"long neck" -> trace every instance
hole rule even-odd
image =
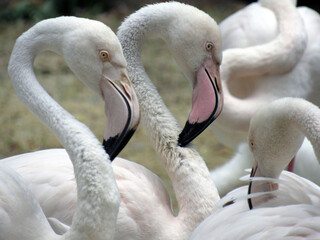
[[[222,77],[227,81],[235,77],[258,76],[262,76],[268,74],[278,74],[285,73],[292,70],[300,60],[306,48],[307,42],[307,35],[303,21],[295,7],[290,0],[275,1],[273,0],[265,0],[260,3],[263,7],[268,8],[273,11],[278,23],[278,36],[273,40],[265,44],[244,48],[227,49],[223,53]]]
[[[19,98],[45,125],[49,127],[66,149],[73,163],[77,186],[78,196],[78,202],[77,209],[70,232],[67,233],[66,239],[105,239],[105,236],[113,237],[119,202],[119,195],[118,191],[108,157],[104,152],[99,142],[88,128],[77,120],[50,97],[37,80],[33,70],[33,62],[36,55],[41,51],[50,50],[62,55],[61,42],[57,39],[63,39],[63,29],[46,30],[50,22],[46,22],[47,25],[43,24],[38,24],[20,37],[17,41],[13,50],[9,65],[9,73],[16,92]]]
[[[142,9],[129,17],[120,27],[118,33],[118,37],[122,45],[124,54],[128,64],[128,70],[140,102],[141,110],[142,122],[161,161],[171,180],[179,206],[179,213],[178,218],[184,218],[185,224],[189,224],[192,229],[197,224],[213,210],[216,202],[219,198],[216,188],[210,177],[209,172],[203,160],[195,150],[191,148],[183,148],[177,147],[177,138],[182,128],[165,105],[144,69],[140,51],[142,42],[148,35],[158,33],[163,38],[168,37],[167,30],[169,24],[173,17],[177,12],[174,4],[158,4],[159,7],[151,6]]]
[[[320,161],[320,111],[319,107],[307,101],[298,99],[293,99],[295,100],[285,103],[283,106],[284,111],[287,115],[287,119],[295,125],[299,131],[300,131],[307,137],[312,144],[314,150],[317,157],[318,161]]]
[[[304,52],[307,42],[307,36],[303,22],[294,5],[289,0],[275,1],[264,0],[260,3],[274,12],[278,23],[279,33],[277,37],[272,41],[268,43],[256,46],[245,48],[226,49],[223,53],[223,62],[221,68],[221,76],[223,80],[224,98],[224,110],[217,121],[216,126],[223,127],[231,127],[236,131],[243,131],[247,132],[250,120],[253,114],[261,104],[270,102],[272,95],[269,99],[266,94],[265,99],[250,99],[252,98],[241,99],[237,98],[230,93],[228,89],[228,83],[231,79],[234,81],[239,81],[247,77],[253,77],[258,78],[272,74],[282,74],[292,70],[300,59]]]

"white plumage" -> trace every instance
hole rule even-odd
[[[318,239],[320,235],[320,228],[318,222],[320,218],[320,187],[308,180],[293,173],[282,171],[301,146],[304,136],[308,138],[315,150],[315,154],[319,157],[320,109],[308,101],[297,98],[283,98],[266,105],[259,109],[252,119],[250,125],[248,143],[254,155],[255,163],[251,173],[251,181],[249,185],[249,196],[247,196],[247,186],[234,190],[219,202],[220,207],[231,201],[236,203],[216,211],[197,228],[190,239],[211,239],[218,235],[220,239],[230,239],[235,236],[239,239],[260,239],[264,237],[270,239],[293,239],[299,237],[305,239]],[[250,212],[249,207],[253,208]]]
[[[45,124],[50,128],[60,141],[68,153],[64,152],[63,157],[70,157],[70,167],[74,169],[74,173],[72,177],[74,189],[69,193],[62,188],[60,194],[73,194],[77,197],[77,203],[74,209],[74,217],[70,227],[64,225],[56,219],[47,219],[42,210],[39,203],[43,198],[46,192],[52,190],[42,182],[37,196],[37,189],[32,189],[33,183],[20,176],[18,167],[14,171],[5,162],[16,162],[22,169],[27,163],[31,156],[40,169],[44,164],[54,166],[54,172],[53,181],[48,184],[54,187],[57,183],[58,176],[66,172],[60,165],[54,165],[55,159],[50,158],[51,162],[42,162],[42,151],[13,157],[1,161],[0,170],[0,240],[75,239],[113,239],[116,231],[116,223],[120,202],[120,196],[108,155],[99,142],[88,128],[63,109],[59,104],[55,102],[39,84],[33,70],[33,61],[37,54],[42,51],[50,50],[62,55],[76,75],[85,83],[100,94],[106,103],[106,112],[109,119],[121,117],[131,120],[130,127],[135,127],[138,123],[136,116],[139,112],[134,91],[126,74],[125,62],[120,44],[112,30],[102,23],[87,19],[71,17],[62,17],[41,21],[19,37],[12,52],[8,69],[10,77],[16,92],[21,101]],[[110,127],[108,122],[105,136],[113,136],[112,134],[120,134],[128,128],[120,124],[114,124],[110,135]],[[47,180],[47,173],[41,171],[33,176],[32,181]],[[34,170],[30,168],[20,174],[29,174]],[[62,198],[56,202],[61,205],[65,204]],[[51,153],[57,150],[48,150],[43,152]],[[124,101],[128,104],[122,109]],[[112,111],[116,105],[118,111]],[[113,57],[111,61],[106,55]],[[111,66],[117,62],[116,68]]]
[[[156,34],[165,39],[177,62],[185,75],[191,82],[210,80],[211,73],[211,88],[215,89],[217,109],[215,116],[219,115],[222,105],[219,86],[219,77],[212,69],[218,68],[221,58],[220,37],[218,27],[214,20],[203,12],[191,6],[175,2],[150,5],[139,10],[127,18],[119,28],[118,36],[128,63],[127,68],[134,85],[141,107],[141,117],[142,123],[173,185],[180,211],[175,215],[172,210],[170,197],[160,178],[142,166],[124,159],[117,158],[113,161],[112,165],[121,196],[121,202],[117,222],[115,239],[187,239],[195,227],[215,209],[215,203],[220,199],[205,163],[193,146],[183,147],[177,146],[179,133],[181,129],[180,125],[168,110],[145,71],[141,59],[141,45],[144,38],[152,34]],[[38,168],[37,161],[30,155],[24,157],[24,165],[18,166],[18,159],[8,159],[4,161],[18,171],[30,184],[40,201],[41,206],[48,217],[54,216],[66,224],[70,224],[75,210],[74,204],[76,200],[74,179],[70,179],[73,170],[70,161],[62,150],[51,150],[51,152],[42,152],[41,157],[43,162],[49,162],[52,154],[62,157],[54,161],[55,166],[48,164]],[[65,170],[57,178],[55,169],[60,169],[60,162]],[[44,185],[49,185],[50,192],[44,193],[43,189]],[[213,66],[205,66],[210,60]],[[204,75],[204,67],[209,72]],[[195,30],[198,37],[193,37]],[[42,175],[43,170],[46,175]]]
[[[320,72],[317,63],[320,56],[319,40],[320,24],[320,18],[318,12],[306,7],[295,8],[290,1],[278,1],[266,0],[251,4],[227,18],[220,24],[223,46],[223,60],[221,68],[221,73],[224,92],[224,110],[213,126],[214,133],[219,141],[235,150],[236,154],[227,164],[211,172],[213,179],[217,185],[219,193],[223,195],[242,183],[237,180],[243,175],[243,171],[236,171],[232,174],[234,168],[246,167],[252,165],[252,158],[242,159],[237,163],[245,150],[237,144],[246,141],[249,124],[251,118],[257,109],[264,104],[282,97],[299,97],[307,99],[316,105],[320,105],[320,99],[318,95],[319,84],[318,77]],[[318,177],[310,175],[312,171],[302,172],[301,168],[293,171],[311,179],[315,179]],[[297,157],[296,162],[303,161],[303,158]],[[246,152],[245,156],[251,154]],[[301,165],[297,162],[296,166]]]

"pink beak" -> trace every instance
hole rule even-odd
[[[108,119],[104,135],[103,145],[111,160],[115,158],[129,141],[134,133],[138,125],[140,120],[140,116],[139,105],[137,97],[132,85],[127,75],[124,75],[117,85],[117,83],[109,79],[107,77],[103,77],[100,83],[101,92],[103,97],[105,101],[105,112]]]
[[[219,65],[211,58],[207,58],[198,70],[196,74],[196,78],[193,90],[192,99],[192,108],[185,126],[183,130],[179,136],[178,145],[180,146],[184,146],[191,142],[195,138],[201,133],[218,117],[222,110],[223,106],[223,96],[221,86],[219,69]]]

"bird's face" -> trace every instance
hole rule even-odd
[[[260,108],[251,119],[248,135],[248,142],[260,172],[265,177],[274,178],[278,178],[281,172],[290,162],[302,144],[304,136],[300,130],[298,130],[296,126],[285,118],[286,112],[275,104],[271,103]]]
[[[270,179],[277,179],[289,163],[293,158],[300,147],[303,141],[304,136],[295,126],[285,119],[286,114],[283,109],[272,103],[260,108],[251,119],[248,137],[248,142],[254,157],[254,163],[250,177],[262,177],[267,179],[265,180],[254,180],[250,182],[248,191],[249,193],[268,192],[278,189],[278,184]],[[258,199],[256,199],[251,201],[252,205]],[[262,197],[261,196],[259,202],[261,202]]]
[[[177,63],[191,83],[193,87],[192,100],[192,108],[185,127],[179,137],[179,145],[184,146],[193,140],[197,136],[218,117],[222,110],[223,104],[223,99],[220,76],[220,66],[222,58],[221,47],[220,31],[215,21],[209,16],[203,12],[196,10],[190,18],[190,12],[184,16],[186,18],[181,17],[171,23],[169,27],[169,36],[167,42],[170,49],[172,51]]]
[[[68,39],[77,39],[64,47],[64,56],[70,67],[80,80],[91,89],[100,95],[105,102],[105,110],[108,120],[105,131],[103,145],[112,160],[122,149],[130,139],[138,125],[140,118],[139,105],[137,97],[132,84],[129,78],[126,67],[126,62],[123,55],[121,46],[115,34],[106,25],[94,21],[88,28],[84,28],[79,31],[72,34]]]

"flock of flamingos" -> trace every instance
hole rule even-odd
[[[0,240],[51,240],[55,239],[100,240],[136,240],[141,239],[155,240],[264,239],[320,239],[320,180],[320,109],[320,15],[308,7],[297,7],[294,0],[260,0],[245,7],[227,18],[218,26],[212,17],[192,6],[176,2],[167,2],[145,6],[129,16],[123,21],[116,34],[104,24],[98,21],[74,17],[60,17],[41,21],[20,36],[16,42],[10,58],[8,70],[15,91],[19,98],[58,138],[65,149],[50,149],[9,157],[0,161]],[[103,143],[99,142],[91,131],[53,100],[38,82],[33,69],[33,60],[42,51],[52,51],[62,56],[77,78],[105,101],[105,113],[108,119],[105,130]],[[191,111],[183,129],[165,105],[145,70],[141,58],[141,51],[143,40],[155,34],[164,39],[180,69],[193,86]],[[177,215],[173,213],[169,195],[160,178],[145,167],[129,160],[116,157],[130,139],[140,122],[145,129],[156,152],[171,181],[179,207]],[[231,160],[211,172],[191,142],[209,125],[219,141],[237,151]]]

